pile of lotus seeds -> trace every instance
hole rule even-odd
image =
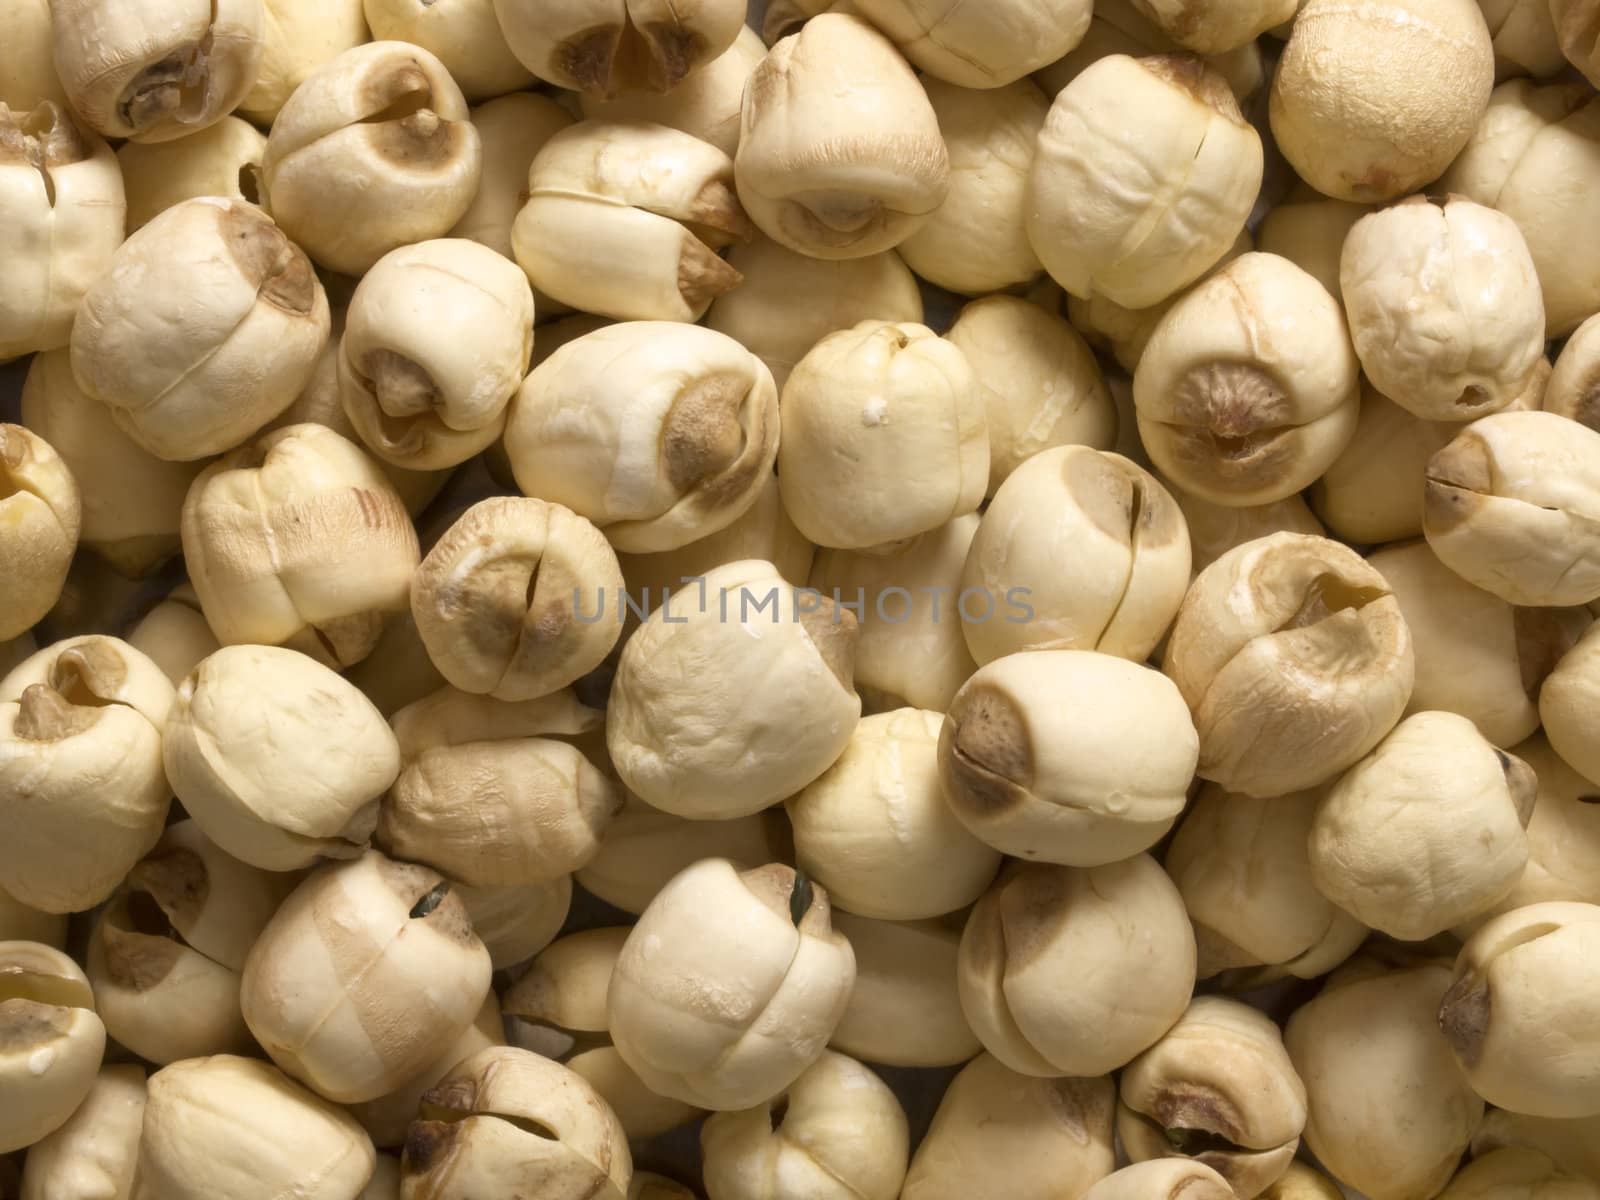
[[[0,1200],[1600,1200],[1600,0],[53,0],[49,0],[0,0]]]

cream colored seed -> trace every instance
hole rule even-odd
[[[623,648],[607,709],[607,747],[624,785],[646,802],[680,817],[720,820],[749,815],[789,797],[823,773],[843,752],[859,719],[862,705],[850,679],[858,627],[853,616],[830,599],[803,594],[778,576],[770,564],[751,559],[712,570],[678,605],[658,608]],[[687,672],[701,676],[697,705],[681,707],[681,681]]]
[[[262,0],[181,0],[177,3],[113,3],[109,0],[63,0],[51,4],[55,66],[73,108],[104,136],[154,142],[168,141],[212,125],[241,103],[256,81],[263,50],[265,6]]]
[[[181,527],[184,554],[203,614],[222,644],[286,645],[329,665],[344,667],[362,661],[374,648],[390,615],[406,609],[410,580],[420,558],[416,531],[397,492],[373,460],[355,444],[322,425],[301,424],[270,432],[224,456],[201,473],[185,499]],[[308,511],[319,515],[314,526],[305,522]]]
[[[482,146],[461,90],[437,58],[425,49],[393,40],[356,45],[318,67],[288,98],[272,125],[262,166],[267,203],[285,231],[322,267],[360,276],[387,252],[404,245],[442,236],[468,211],[482,171]]]
[[[949,156],[933,108],[912,71],[890,40],[859,17],[830,11],[779,43],[753,73],[745,89],[736,173],[739,196],[750,217],[765,234],[791,248],[824,259],[857,258],[890,249],[914,233],[944,201],[949,187]]]
[[[1136,855],[1106,866],[1074,868],[1034,863],[1012,864],[974,909],[963,934],[958,968],[961,1003],[971,1026],[989,1052],[1017,1072],[1040,1077],[1100,1075],[1151,1047],[1178,1020],[1190,1000],[1195,977],[1195,942],[1177,890],[1151,857]],[[1093,975],[1066,986],[1077,962],[1099,963]],[[1136,1007],[1122,1004],[1124,992],[1137,986],[1143,999]]]
[[[1042,131],[1029,185],[1027,232],[1047,271],[1072,295],[1088,298],[1100,293],[1131,309],[1156,304],[1195,280],[1220,258],[1239,235],[1259,187],[1262,158],[1260,137],[1245,121],[1225,81],[1198,60],[1181,54],[1139,59],[1113,54],[1094,63],[1057,94]],[[1148,147],[1131,132],[1138,128],[1160,133]],[[1101,112],[1123,112],[1120,119],[1104,121]]]
[[[624,1200],[633,1165],[627,1142],[615,1116],[580,1077],[557,1063],[515,1047],[493,1047],[466,1059],[422,1097],[417,1118],[409,1128],[402,1163],[402,1191],[407,1196],[467,1197],[491,1194],[501,1186],[558,1200]]]
[[[106,1030],[95,1010],[90,986],[80,968],[63,953],[36,942],[0,941],[0,1080],[0,1150],[7,1152],[27,1148],[63,1126],[94,1088],[106,1043]]]
[[[1010,1196],[1022,1200],[1046,1200],[1064,1187],[1085,1190],[1115,1170],[1115,1087],[1110,1077],[1035,1077],[1014,1073],[992,1055],[984,1052],[970,1062],[949,1085],[908,1171],[902,1200],[951,1200],[963,1196]]]
[[[867,1066],[829,1050],[774,1101],[739,1112],[718,1112],[709,1118],[700,1134],[708,1200],[781,1200],[808,1179],[826,1195],[838,1184],[848,1189],[844,1194],[864,1200],[897,1200],[907,1165],[909,1133],[904,1111],[890,1088]]]
[[[472,240],[441,238],[395,249],[374,264],[351,298],[338,355],[338,392],[344,412],[364,444],[387,464],[409,470],[438,470],[458,465],[497,440],[503,430],[506,409],[525,375],[533,343],[534,297],[524,277],[501,256]]]
[[[1489,744],[1470,721],[1453,713],[1419,712],[1407,717],[1365,758],[1328,789],[1318,806],[1309,835],[1311,877],[1321,892],[1368,925],[1407,941],[1421,941],[1487,911],[1511,890],[1529,860],[1525,828],[1537,797],[1534,775],[1525,762]]]
[[[1384,963],[1381,944],[1374,956],[1359,956],[1334,973],[1319,995],[1295,1011],[1285,1026],[1285,1042],[1291,1061],[1306,1087],[1309,1109],[1304,1141],[1317,1160],[1344,1182],[1363,1191],[1397,1195],[1437,1193],[1451,1177],[1483,1114],[1484,1104],[1462,1075],[1439,1023],[1439,1005],[1452,981],[1448,961],[1420,956],[1421,961]],[[1433,1100],[1402,1124],[1391,1117],[1421,1083]]]
[[[834,923],[850,942],[858,968],[849,1003],[830,1042],[830,1047],[868,1062],[905,1067],[940,1067],[964,1063],[982,1050],[960,1007],[958,980],[960,932],[957,919],[913,921],[874,920],[838,910],[834,915]],[[903,1015],[915,1007],[920,1020],[908,1023]]]
[[[765,1102],[791,1086],[822,1054],[845,1009],[855,974],[854,956],[844,936],[831,928],[827,893],[799,879],[791,868],[776,864],[741,872],[725,859],[705,859],[684,871],[656,896],[629,936],[610,979],[607,1010],[610,1033],[623,1058],[652,1091],[718,1111],[737,1111]],[[731,958],[743,964],[737,977],[708,992],[707,983],[726,977],[721,965]],[[780,1020],[786,1032],[782,1039],[746,1036],[758,1022],[763,1029]]]
[[[212,1054],[248,1052],[254,1045],[239,1010],[240,974],[251,945],[294,885],[294,876],[263,871],[228,857],[190,819],[169,827],[153,851],[131,870],[124,885],[102,911],[92,933],[86,959],[89,978],[110,1036],[152,1063],[164,1064]]]
[[[756,357],[731,338],[697,326],[667,321],[635,321],[606,326],[566,343],[528,375],[510,409],[504,443],[517,484],[526,495],[562,505],[597,525],[620,552],[649,553],[672,550],[727,527],[751,506],[773,467],[778,449],[778,397],[770,373]]]
[[[228,646],[201,661],[181,684],[163,748],[167,776],[186,808],[212,839],[233,856],[268,871],[289,871],[311,866],[323,857],[356,858],[366,846],[377,819],[378,801],[401,769],[397,741],[376,709],[334,671],[291,649],[257,646]],[[258,736],[261,728],[275,729],[299,750],[293,755]]]
[[[713,300],[737,287],[742,278],[716,251],[735,241],[747,241],[753,232],[733,188],[733,161],[719,149],[678,130],[655,124],[584,122],[553,135],[532,159],[523,193],[525,201],[511,229],[512,251],[536,289],[576,309],[624,320],[698,321]]]
[[[260,208],[242,201],[202,196],[168,208],[119,247],[107,271],[86,292],[71,331],[71,363],[78,387],[109,406],[123,432],[158,458],[193,462],[234,448],[290,404],[311,377],[332,325],[327,299],[307,257]]]
[[[1410,634],[1398,603],[1382,576],[1351,550],[1327,538],[1279,532],[1245,544],[1222,556],[1197,577],[1175,619],[1162,666],[1189,704],[1200,739],[1199,775],[1245,794],[1266,797],[1322,784],[1367,753],[1402,716],[1414,686],[1415,658]]]
[[[1600,34],[1598,0],[0,0],[0,1200],[1600,1200]]]
[[[516,58],[536,76],[565,88],[608,97],[628,89],[665,93],[731,46],[743,21],[745,5],[738,0],[493,0],[500,29]]]
[[[1488,28],[1475,0],[1383,0],[1379,3],[1350,5],[1340,0],[1306,0],[1298,15],[1273,81],[1269,121],[1276,141],[1296,170],[1312,185],[1335,199],[1379,203],[1402,196],[1437,178],[1467,142],[1488,101],[1494,78],[1494,53]]]
[[[0,361],[34,351],[57,349],[67,344],[77,308],[86,291],[109,268],[121,239],[126,208],[124,182],[115,156],[101,138],[81,127],[66,105],[47,99],[34,108],[13,109],[0,99],[0,233],[8,246],[6,286],[0,294]]]
[[[335,1103],[368,1102],[394,1091],[427,1067],[444,1045],[471,1025],[488,993],[491,969],[488,953],[471,929],[464,906],[443,878],[427,868],[388,860],[375,850],[359,858],[323,867],[300,884],[274,915],[248,953],[241,983],[241,1009],[252,1034],[285,1071]]]
[[[375,837],[379,845],[397,858],[424,863],[473,888],[501,888],[548,884],[586,865],[598,852],[604,831],[623,803],[623,791],[569,740],[589,733],[598,744],[603,717],[564,690],[527,701],[507,703],[446,688],[399,711],[392,718],[401,751],[401,769],[380,809]]]
[[[161,762],[163,734],[174,706],[174,688],[157,665],[121,640],[92,634],[66,640],[42,649],[13,669],[0,683],[0,801],[13,824],[0,848],[0,885],[23,903],[53,914],[84,911],[106,899],[137,861],[158,842],[172,798]]]
[[[139,1151],[140,1183],[145,1192],[177,1200],[206,1200],[219,1194],[240,1195],[265,1190],[333,1197],[356,1197],[374,1172],[376,1158],[369,1138],[346,1112],[295,1083],[274,1066],[256,1059],[225,1055],[183,1060],[151,1075]],[[206,1153],[205,1146],[226,1145],[233,1151],[225,1156]],[[295,1146],[295,1154],[285,1154],[284,1146]]]
[[[453,1039],[441,1040],[436,1058],[389,1093],[370,1101],[349,1105],[348,1109],[379,1148],[403,1148],[410,1123],[416,1119],[422,1096],[435,1086],[459,1064],[484,1050],[506,1044],[504,1019],[498,999],[491,989],[473,1021]]]
[[[782,425],[777,464],[784,507],[802,534],[819,546],[852,549],[884,545],[919,535],[977,509],[987,488],[989,464],[987,417],[972,368],[959,348],[922,325],[869,321],[822,339],[799,361],[784,386],[780,406]]]
[[[26,427],[0,423],[0,575],[7,587],[6,603],[0,611],[0,641],[20,637],[51,610],[62,592],[82,528],[82,504],[79,486],[67,462],[48,441]]]

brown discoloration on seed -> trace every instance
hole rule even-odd
[[[412,57],[401,56],[379,68],[363,83],[358,103],[368,115],[362,123],[368,143],[374,152],[390,164],[419,174],[451,169],[470,134],[462,122],[444,120],[432,107],[435,98],[433,84],[425,68]]]
[[[1023,970],[1056,948],[1061,928],[1076,907],[1075,900],[1093,887],[1088,875],[1050,864],[1022,862],[1015,867],[1014,873],[999,891],[999,904],[1007,969]]]
[[[1021,707],[1006,693],[980,683],[959,694],[941,731],[940,763],[947,797],[954,804],[981,816],[996,814],[1024,802],[1033,783],[1036,766],[1028,727]]]
[[[92,156],[89,142],[66,111],[52,101],[44,101],[30,112],[0,111],[0,164],[30,166],[42,171],[80,162]]]
[[[747,243],[754,235],[754,226],[738,200],[736,191],[730,183],[715,179],[708,181],[690,204],[688,218],[691,224],[732,236]]]
[[[1189,371],[1178,382],[1173,397],[1173,417],[1165,426],[1171,438],[1171,453],[1192,472],[1213,479],[1221,488],[1234,489],[1253,487],[1280,477],[1295,452],[1288,394],[1275,377],[1255,363],[1212,362]]]
[[[696,490],[694,499],[697,507],[703,511],[716,510],[737,502],[750,495],[770,469],[779,428],[775,412],[770,414],[764,409],[758,410],[753,407],[750,416],[751,428],[741,431],[743,441],[739,455],[727,470],[702,482]]]
[[[422,1107],[437,1109],[444,1113],[467,1114],[477,1111],[479,1090],[476,1078],[471,1075],[459,1075],[442,1081],[424,1093],[421,1100]]]
[[[121,926],[117,918],[108,913],[100,933],[103,944],[106,973],[111,982],[121,989],[136,993],[150,992],[169,976],[187,950],[182,944],[169,938],[152,936],[135,932]]]
[[[778,212],[779,224],[790,237],[800,243],[836,247],[849,246],[876,234],[887,223],[891,215],[881,199],[864,193],[835,191],[801,193],[788,197]]]
[[[609,95],[613,90],[614,68],[625,25],[604,25],[581,31],[556,48],[553,55],[557,70],[572,80],[578,90]]]
[[[182,107],[184,99],[184,78],[198,56],[199,46],[189,46],[175,51],[146,69],[133,79],[118,99],[117,112],[122,122],[136,131],[155,125]]]
[[[738,459],[744,440],[740,411],[750,390],[745,380],[727,375],[713,375],[697,380],[684,389],[672,404],[661,427],[659,453],[670,483],[680,491],[692,491],[718,476]]]
[[[377,548],[400,548],[414,555],[417,534],[402,501],[392,490],[374,491],[360,486],[332,491],[324,491],[276,507],[268,514],[273,536],[266,544],[273,548],[273,563],[281,577],[326,561],[329,545],[350,545],[353,529],[375,554]],[[253,534],[260,523],[258,518],[246,526]]]
[[[174,927],[183,928],[197,921],[209,897],[210,885],[209,872],[202,858],[190,850],[180,848],[151,855],[134,867],[127,878],[130,886],[147,893],[160,907]]]
[[[294,244],[286,242],[286,250],[273,273],[263,284],[258,294],[262,300],[286,312],[308,315],[315,309],[318,284],[310,259]]]
[[[1246,1125],[1245,1120],[1228,1098],[1210,1088],[1195,1083],[1174,1081],[1166,1085],[1152,1098],[1147,1114],[1165,1129],[1202,1130],[1222,1136],[1233,1142],[1241,1143]]]
[[[564,562],[556,560],[549,552],[551,548],[547,542],[545,555],[532,565],[524,580],[523,609],[519,622],[526,646],[541,655],[567,638],[574,624],[573,597],[583,589],[585,583]]]
[[[1528,825],[1536,805],[1538,789],[1536,774],[1530,765],[1516,756],[1500,751],[1498,754],[1506,780],[1509,793],[1524,829]]]
[[[1067,492],[1086,516],[1111,539],[1125,543],[1129,542],[1141,501],[1135,479],[1113,459],[1099,453],[1074,453],[1062,459],[1062,478]]]
[[[25,741],[44,742],[60,741],[87,732],[101,719],[102,710],[96,707],[73,705],[53,689],[43,684],[34,684],[24,690],[13,726],[15,736]]]
[[[1435,533],[1444,533],[1467,521],[1483,505],[1482,495],[1429,480],[1425,483],[1424,504],[1425,526]]]
[[[405,169],[413,174],[446,173],[454,170],[473,135],[470,123],[446,120],[430,109],[423,109],[406,117],[368,127],[368,140],[374,151],[391,165]]]
[[[820,656],[842,686],[848,691],[853,688],[855,654],[859,638],[859,626],[855,615],[830,598],[824,598],[814,607],[808,607],[799,614],[799,623],[817,649]]]
[[[51,686],[75,703],[110,702],[124,687],[127,680],[127,665],[122,653],[110,638],[93,637],[63,651],[52,664],[49,680]]]
[[[402,1153],[402,1174],[408,1178],[425,1175],[431,1172],[438,1163],[448,1156],[460,1129],[459,1124],[418,1120],[409,1125]]]
[[[394,524],[397,519],[396,514],[399,510],[387,493],[380,494],[364,488],[355,488],[350,490],[350,496],[359,512],[361,523],[366,528],[375,529]]]
[[[1480,1057],[1492,1011],[1492,997],[1488,979],[1469,970],[1456,980],[1443,996],[1438,1016],[1440,1027],[1459,1059],[1468,1067],[1475,1066]]]
[[[316,936],[337,976],[337,989],[351,1016],[361,1025],[385,1070],[400,1078],[420,1071],[437,1051],[419,1040],[419,1031],[440,1028],[448,1023],[435,1001],[417,987],[400,957],[386,952],[391,943],[437,931],[457,941],[473,937],[460,897],[448,893],[428,915],[410,918],[412,908],[442,882],[442,877],[425,868],[383,859],[375,863],[377,878],[395,894],[397,911],[376,905],[375,898],[360,900],[325,873],[303,886],[311,891],[308,906],[290,927],[277,930],[282,937]],[[304,1043],[268,1047],[276,1055],[299,1056]],[[395,1009],[397,995],[407,997],[404,1013]]]
[[[1197,56],[1179,53],[1146,57],[1138,61],[1154,75],[1175,87],[1234,123],[1243,126],[1247,124],[1237,100],[1225,79]]]
[[[1110,1116],[1112,1093],[1107,1079],[1062,1077],[1039,1081],[1051,1114],[1059,1126],[1081,1145],[1090,1144],[1093,1130],[1104,1127]]]
[[[573,622],[572,613],[564,599],[547,599],[530,608],[524,628],[529,642],[538,646],[548,646],[557,644],[565,638]]]
[[[220,238],[243,277],[256,287],[262,300],[284,311],[303,315],[311,313],[314,307],[318,285],[311,262],[258,207],[232,201],[224,208],[216,209]]]
[[[536,958],[527,971],[505,994],[502,1001],[502,1012],[506,1015],[554,1025],[554,1014],[559,994],[555,980]]]
[[[1535,702],[1545,680],[1582,634],[1589,621],[1588,614],[1583,610],[1517,607],[1513,609],[1513,623],[1520,675],[1524,693]]]
[[[1138,504],[1132,532],[1134,542],[1140,550],[1147,551],[1160,549],[1188,539],[1188,528],[1180,507],[1169,496],[1153,487],[1147,479],[1139,478],[1134,481]]]
[[[377,862],[377,875],[407,910],[442,882],[442,877],[429,868],[415,864],[387,859]]]
[[[743,281],[743,275],[685,229],[683,233],[677,277],[677,287],[685,305],[693,312],[701,311],[714,300],[738,287]]]
[[[1434,455],[1427,466],[1424,497],[1425,522],[1430,531],[1437,533],[1447,532],[1467,520],[1483,506],[1485,494],[1492,490],[1493,476],[1490,452],[1483,440],[1469,432],[1461,435]]]
[[[552,650],[566,638],[573,623],[572,596],[585,585],[560,556],[561,522],[541,501],[519,498],[494,498],[473,507],[425,558],[413,586],[413,607],[430,629],[452,624],[477,656],[509,675],[524,669],[539,670],[552,662]]]
[[[299,644],[299,639],[284,643],[290,648],[297,649],[341,670],[363,659],[376,643],[384,625],[383,614],[376,612],[365,612],[329,619],[307,628],[305,641],[312,645]]]
[[[1426,474],[1429,482],[1477,493],[1491,492],[1493,480],[1493,466],[1489,448],[1481,437],[1469,431],[1460,435],[1433,456],[1428,465]]]
[[[401,900],[408,913],[420,901],[445,883],[443,877],[426,867],[384,859],[379,864],[378,873],[385,883]],[[413,919],[427,923],[429,927],[454,942],[469,944],[476,939],[464,904],[459,895],[451,889],[426,915]],[[327,924],[337,929],[342,927],[330,918]],[[324,921],[318,920],[319,929],[324,928]]]
[[[1248,438],[1289,425],[1290,412],[1288,393],[1278,380],[1260,365],[1252,362],[1208,362],[1191,370],[1178,380],[1173,397],[1173,423],[1205,430],[1219,440]]]
[[[468,946],[477,940],[464,903],[458,894],[452,892],[427,918],[431,927],[453,942]]]
[[[707,47],[704,38],[694,30],[677,23],[661,22],[637,26],[637,32],[644,42],[650,57],[650,65],[647,73],[649,85],[656,91],[665,92],[676,86],[707,56]]]
[[[1173,434],[1169,453],[1193,475],[1210,477],[1216,487],[1237,490],[1257,487],[1283,477],[1287,464],[1294,458],[1294,444],[1289,430],[1273,430],[1241,436],[1218,435],[1208,430],[1169,426]]]
[[[369,114],[365,120],[377,123],[399,118],[425,107],[432,98],[433,88],[427,72],[415,58],[403,53],[378,65],[361,84],[356,100],[359,111]]]
[[[1571,418],[1600,433],[1600,378],[1595,378],[1581,391],[1572,408]]]
[[[391,350],[379,348],[368,352],[362,360],[361,371],[369,382],[378,405],[384,414],[399,418],[420,416],[438,409],[443,401],[442,393],[427,370],[408,357]]]
[[[825,890],[813,881],[802,882],[795,870],[782,864],[775,863],[740,874],[740,878],[753,897],[799,931],[804,936],[828,937],[831,932],[831,903]],[[797,887],[809,888],[809,901],[800,921],[794,921],[794,896]]]
[[[1164,22],[1165,30],[1170,37],[1181,42],[1185,39],[1191,38],[1199,31],[1210,5],[1187,3],[1181,3],[1175,12],[1169,13]]]
[[[33,461],[34,455],[33,443],[27,432],[19,426],[10,424],[0,423],[0,466],[9,471],[18,471]]]
[[[0,1002],[0,1052],[10,1053],[36,1049],[69,1036],[75,1019],[71,1011],[65,1008],[20,998],[14,998]]]
[[[1380,165],[1374,165],[1359,178],[1349,180],[1352,200],[1363,203],[1383,204],[1395,195],[1396,176],[1394,172]]]

